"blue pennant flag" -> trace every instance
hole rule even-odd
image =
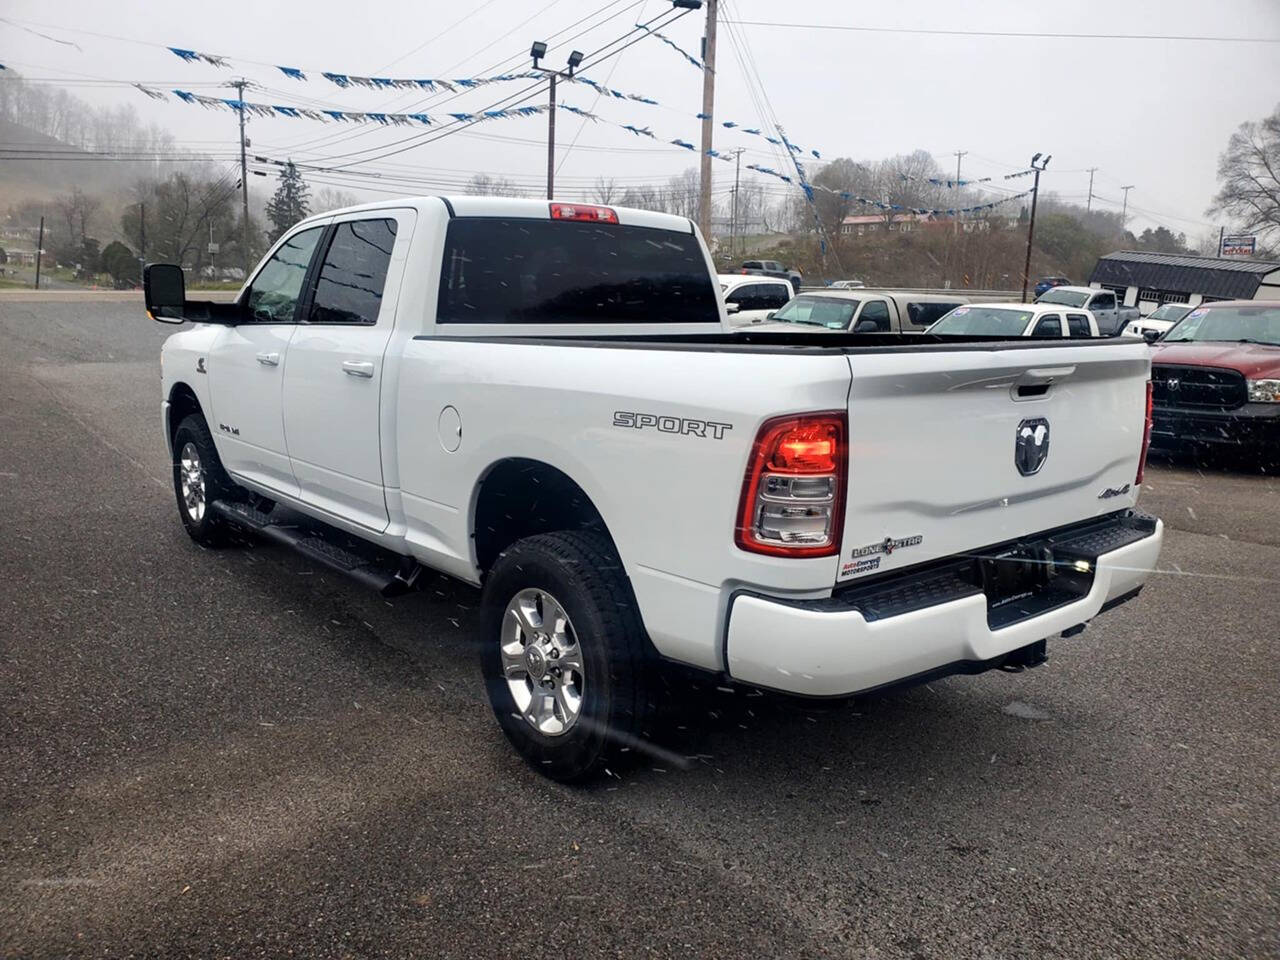
[[[307,79],[303,71],[297,68],[279,66],[278,68],[286,77],[297,80],[304,81]]]

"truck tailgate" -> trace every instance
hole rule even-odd
[[[1138,496],[1135,482],[1145,426],[1146,383],[1150,374],[1149,349],[1143,342],[1031,347],[885,353],[851,352],[848,485],[838,582],[868,577],[935,559],[965,553],[1132,506]]]

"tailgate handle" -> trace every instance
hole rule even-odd
[[[1077,367],[1073,365],[1059,367],[1029,369],[1015,379],[1011,392],[1014,400],[1034,399],[1046,396],[1053,384],[1072,375]]]
[[[1060,367],[1040,368],[1032,368],[1027,370],[1015,381],[1020,384],[1028,384],[1041,383],[1050,384],[1070,376],[1077,370],[1074,364]]]

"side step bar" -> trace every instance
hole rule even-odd
[[[285,546],[330,569],[346,575],[386,597],[402,595],[413,589],[422,571],[421,566],[411,558],[397,555],[370,544],[355,548],[336,542],[340,538],[352,540],[338,531],[329,531],[316,525],[308,518],[286,511],[284,517],[273,516],[279,507],[271,513],[266,513],[247,503],[217,500],[209,504],[211,510],[239,526],[270,540]]]

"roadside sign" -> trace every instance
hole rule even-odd
[[[1227,257],[1233,256],[1240,257],[1252,257],[1256,251],[1256,235],[1229,235],[1223,237],[1221,245],[1220,256]]]

